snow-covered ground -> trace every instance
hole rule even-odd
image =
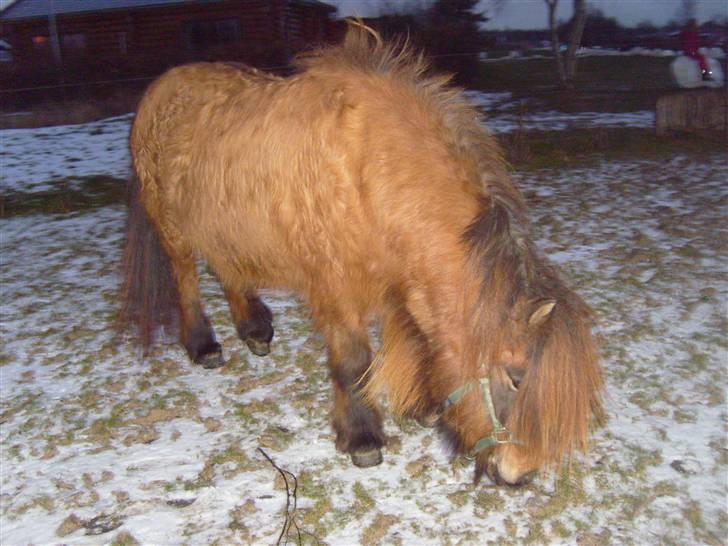
[[[506,92],[494,93],[486,93],[478,91],[466,91],[466,95],[471,102],[482,110],[486,117],[486,124],[494,133],[507,133],[517,130],[554,130],[558,131],[576,128],[611,127],[624,127],[647,128],[654,127],[655,121],[655,111],[617,112],[608,113],[602,112],[581,112],[567,113],[555,111],[543,111],[529,112],[527,108],[520,108],[513,99],[511,93]],[[527,101],[522,101],[521,107],[527,106]]]
[[[52,188],[55,180],[101,174],[123,179],[128,176],[130,165],[127,144],[132,115],[129,114],[85,124],[26,129],[0,130],[0,191],[14,190],[21,191],[44,191]]]
[[[189,365],[183,351],[170,339],[146,357],[113,329],[124,211],[119,205],[63,215],[29,215],[0,219],[0,544],[275,544],[285,520],[286,486],[258,447],[298,478],[296,519],[305,543],[352,544],[723,544],[728,536],[726,419],[728,292],[725,219],[728,212],[728,159],[717,156],[703,160],[680,156],[668,161],[631,160],[586,167],[515,174],[531,206],[534,235],[542,249],[562,267],[574,286],[597,310],[607,385],[608,424],[595,433],[591,452],[566,474],[547,474],[522,490],[471,484],[472,466],[465,460],[450,461],[437,433],[405,420],[385,423],[391,440],[382,466],[363,471],[335,452],[328,412],[331,402],[323,348],[311,329],[305,309],[291,294],[264,292],[275,314],[276,338],[271,356],[254,358],[237,338],[216,282],[205,274],[203,288],[210,316],[230,362],[223,369],[207,370]],[[49,187],[54,179],[97,174],[125,177],[128,159],[124,150],[129,117],[80,126],[0,132],[2,155],[0,189],[31,192]]]
[[[625,51],[615,49],[596,47],[581,47],[577,52],[577,56],[581,57],[598,56],[629,56],[674,57],[683,53],[679,51],[667,49],[639,47],[635,47]],[[516,50],[510,51],[506,57],[499,56],[493,57],[489,57],[488,53],[484,52],[480,54],[480,60],[486,62],[499,62],[505,60],[521,60],[554,58],[548,47],[541,50],[544,54],[533,53],[532,51],[524,52]],[[709,48],[700,48],[700,52],[706,56],[717,59],[724,59],[726,55],[722,48],[716,47]]]

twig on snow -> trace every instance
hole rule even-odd
[[[282,477],[284,481],[286,489],[286,518],[283,527],[276,543],[277,546],[284,544],[288,544],[288,538],[292,527],[295,528],[297,545],[302,546],[302,534],[308,535],[315,540],[317,544],[321,544],[317,536],[300,528],[295,518],[297,507],[297,497],[298,481],[295,475],[289,471],[285,470],[278,466],[275,462],[260,446],[258,450],[278,472]],[[292,485],[288,482],[290,477]]]

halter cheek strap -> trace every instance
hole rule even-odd
[[[451,393],[441,406],[443,411],[455,404],[466,394],[475,388],[480,388],[483,396],[485,408],[493,424],[493,432],[488,436],[482,438],[473,446],[468,455],[474,456],[481,451],[499,444],[522,444],[522,442],[514,438],[511,432],[501,423],[497,417],[490,390],[489,379],[485,378],[468,382]]]

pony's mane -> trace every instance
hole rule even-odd
[[[400,38],[385,42],[378,33],[358,20],[346,19],[348,27],[343,44],[332,47],[324,47],[301,53],[294,61],[294,66],[302,71],[345,69],[382,75],[388,75],[404,81],[423,82],[430,65],[422,53],[416,53],[406,38]],[[438,82],[443,86],[451,79],[447,76],[439,78]]]

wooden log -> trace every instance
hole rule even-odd
[[[678,131],[689,132],[722,131],[725,137],[728,133],[728,93],[725,88],[720,89],[707,89],[687,90],[659,97],[656,106],[656,134],[663,135]]]

